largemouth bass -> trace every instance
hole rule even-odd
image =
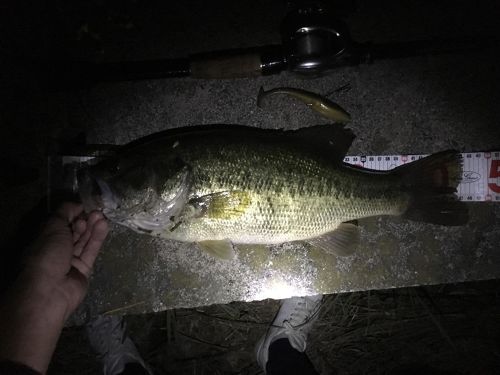
[[[257,101],[257,105],[261,107],[264,100],[270,96],[280,94],[289,96],[299,100],[316,112],[317,112],[323,116],[338,123],[348,123],[351,119],[350,114],[337,104],[324,97],[312,92],[301,89],[285,87],[279,87],[266,91],[261,87],[258,94]]]
[[[233,244],[277,244],[295,241],[305,241],[326,251],[338,254],[350,254],[359,240],[359,229],[350,220],[379,215],[402,215],[410,219],[445,225],[460,225],[467,221],[467,207],[457,200],[454,193],[462,172],[460,155],[454,151],[444,151],[387,172],[372,171],[343,164],[343,159],[354,137],[351,131],[335,125],[323,125],[291,131],[268,130],[239,126],[204,126],[175,129],[124,145],[115,155],[79,172],[80,195],[87,210],[101,209],[107,218],[141,233],[184,242],[196,242],[204,249],[222,258],[234,257]]]

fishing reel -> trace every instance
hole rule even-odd
[[[285,56],[287,62],[288,70],[300,74],[317,76],[340,65],[340,60],[352,44],[349,31],[344,22],[333,16],[332,12],[321,2],[303,2],[299,4],[289,4],[289,9],[282,23],[281,32]]]

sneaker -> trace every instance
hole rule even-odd
[[[140,365],[145,369],[144,373],[152,374],[142,359],[135,345],[126,333],[126,325],[123,317],[108,315],[100,315],[87,324],[85,328],[89,340],[92,347],[97,353],[104,366],[103,371],[104,375],[114,375],[123,372],[125,365],[133,363]]]
[[[275,341],[282,338],[287,338],[293,348],[300,352],[304,352],[306,348],[306,342],[307,336],[314,322],[317,318],[323,296],[321,295],[314,295],[316,296],[294,297],[283,300],[280,308],[274,320],[265,335],[260,339],[255,348],[258,363],[265,371],[268,358],[270,345]]]

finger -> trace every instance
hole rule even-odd
[[[97,211],[94,211],[90,213],[86,223],[86,229],[84,233],[80,236],[78,240],[75,244],[73,255],[80,256],[83,250],[90,238],[93,230],[93,228],[96,222],[103,219],[103,214]]]
[[[70,202],[66,202],[60,206],[56,212],[49,218],[35,243],[33,247],[33,254],[39,257],[38,262],[44,262],[47,264],[53,264],[55,268],[64,267],[68,265],[73,253],[73,233],[69,225],[82,211],[82,205]]]
[[[58,216],[62,218],[68,222],[66,223],[72,223],[76,217],[77,217],[82,213],[83,209],[83,205],[81,204],[70,202],[64,202],[56,211],[56,216]]]
[[[93,265],[88,264],[79,257],[73,257],[71,261],[71,266],[77,270],[87,279],[89,278],[92,272]]]
[[[76,243],[85,232],[87,228],[87,223],[85,220],[81,219],[77,219],[77,220],[73,222],[72,226],[73,234],[73,242]]]
[[[32,248],[32,256],[31,261],[35,263],[40,267],[49,270],[53,273],[64,272],[69,268],[70,261],[73,255],[73,232],[70,226],[76,217],[81,214],[83,209],[82,205],[70,202],[66,202],[60,206],[57,210],[48,220]]]
[[[65,317],[65,321],[69,317],[80,304],[82,302],[87,290],[88,286],[88,277],[82,274],[80,270],[72,266],[67,274],[67,277],[64,284],[65,291],[66,290],[69,297],[68,306]]]
[[[92,267],[106,237],[109,231],[109,227],[107,222],[105,219],[101,219],[94,224],[91,236],[83,250],[80,257],[83,262],[91,267]]]
[[[89,240],[91,235],[91,231],[88,225],[86,230],[80,237],[76,243],[74,244],[73,255],[78,256],[80,256],[83,251],[84,248],[87,244],[88,240]]]
[[[104,215],[99,211],[92,211],[89,215],[87,222],[88,225],[91,230],[92,230],[94,224],[98,221],[104,219]]]
[[[53,232],[59,232],[62,230],[67,231],[68,225],[72,223],[77,216],[80,215],[84,207],[80,204],[69,202],[65,202],[58,208],[54,214],[50,216],[43,229],[42,232],[43,235],[49,235]]]

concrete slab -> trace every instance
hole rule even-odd
[[[353,154],[430,153],[450,148],[466,151],[493,150],[499,145],[498,115],[493,109],[493,64],[487,56],[440,57],[407,59],[339,70],[330,76],[312,80],[304,80],[288,74],[267,78],[214,81],[183,79],[116,84],[94,88],[85,93],[82,100],[93,109],[92,114],[99,126],[95,126],[90,141],[98,143],[124,143],[142,136],[173,127],[215,123],[235,123],[267,128],[297,128],[326,122],[301,104],[279,98],[265,111],[256,107],[256,93],[260,87],[290,86],[303,88],[325,94],[349,82],[351,89],[332,98],[352,113],[353,120],[350,126],[358,136],[351,149]],[[91,315],[105,312],[138,313],[235,301],[285,297],[296,294],[331,293],[499,278],[500,206],[494,203],[471,204],[471,221],[466,227],[450,228],[409,222],[396,218],[378,218],[361,220],[362,246],[353,257],[338,258],[304,248],[285,245],[271,248],[264,252],[239,251],[237,260],[225,262],[208,257],[193,246],[149,238],[115,226],[97,265],[84,311]]]

